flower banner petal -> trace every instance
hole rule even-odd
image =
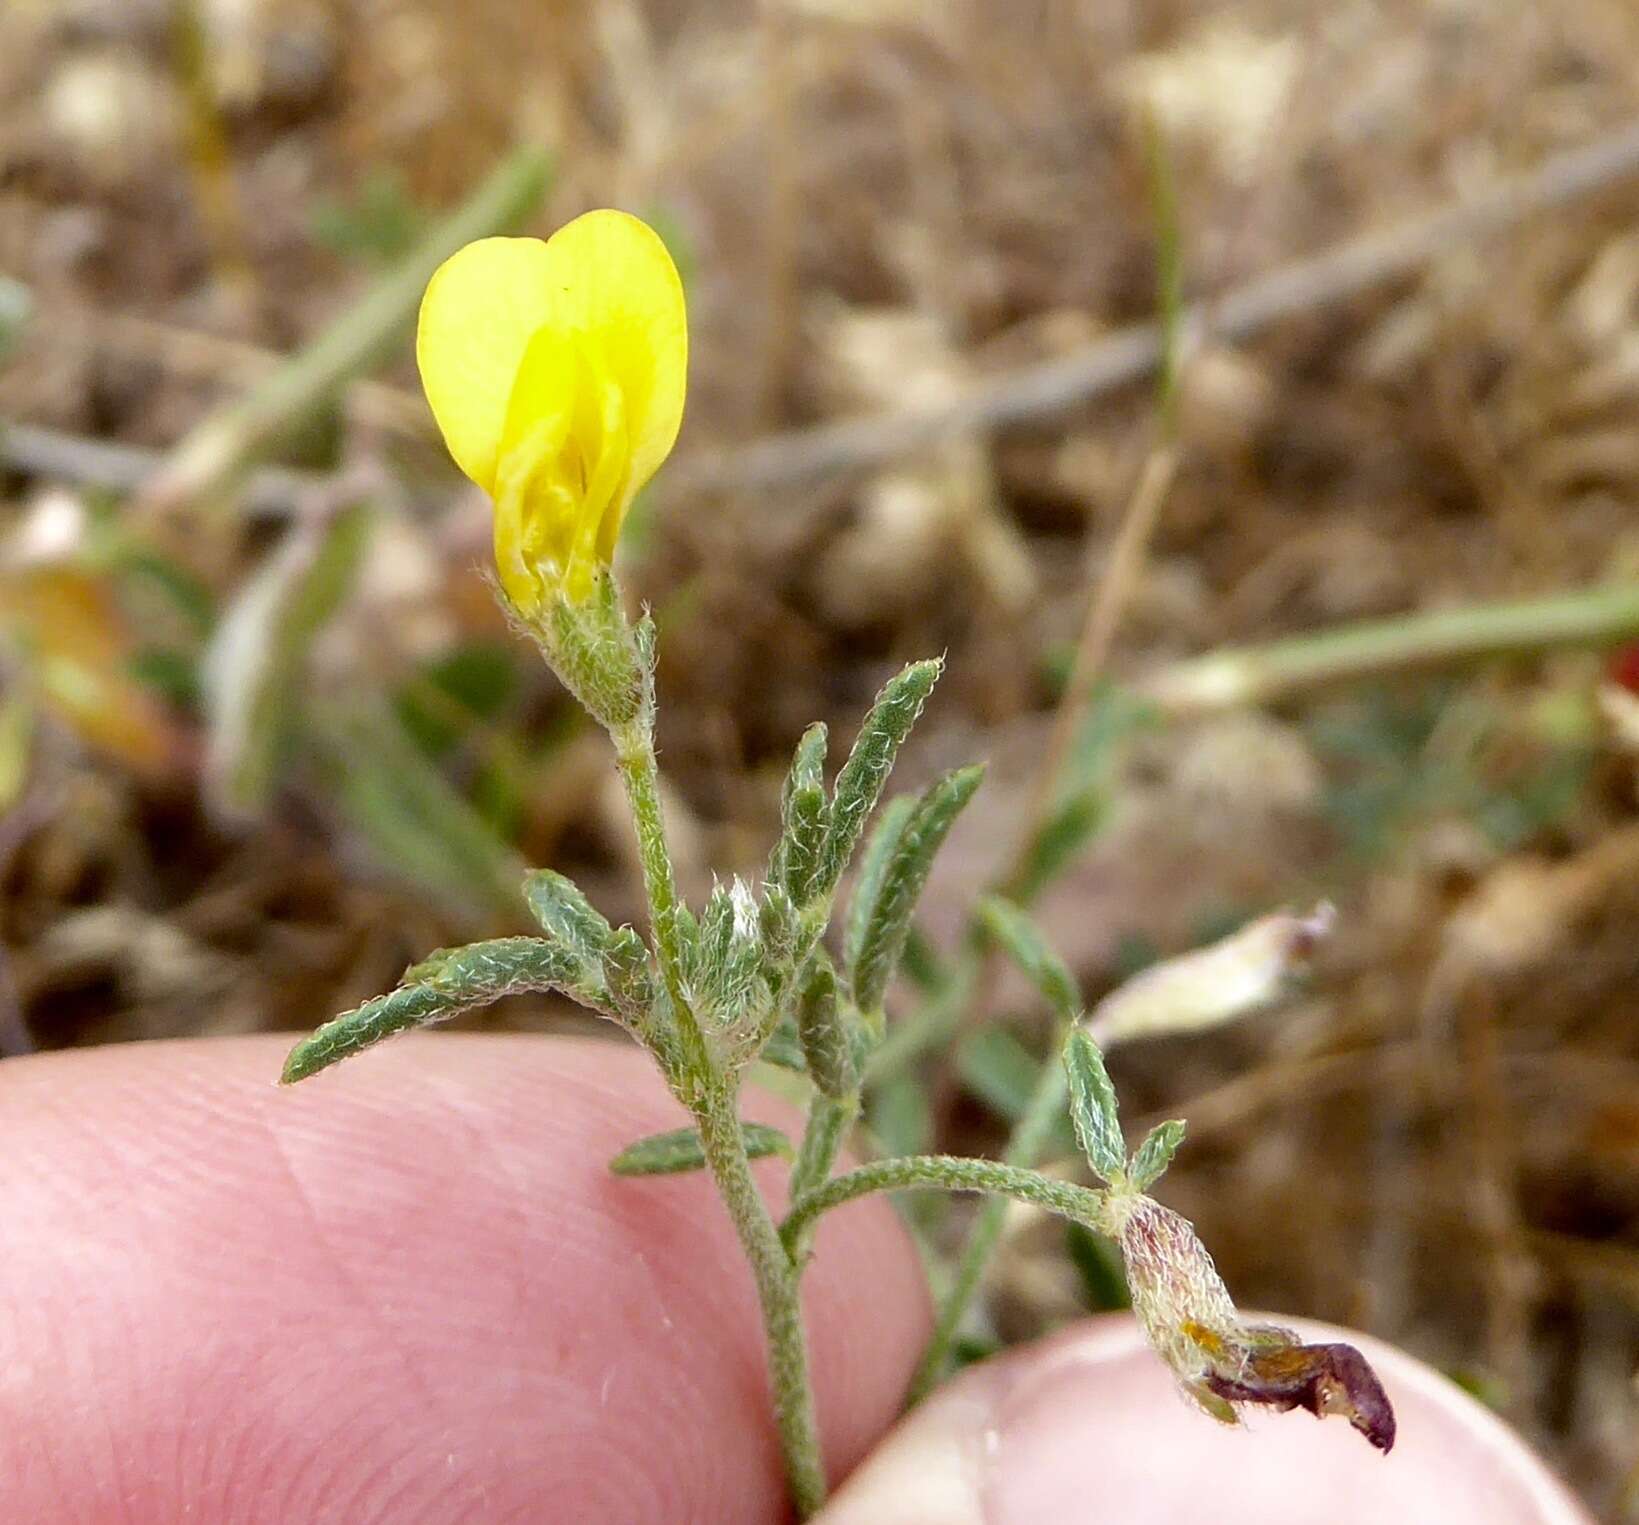
[[[562,227],[546,243],[559,320],[577,329],[623,395],[630,459],[616,520],[670,452],[680,428],[686,390],[687,328],[683,288],[673,260],[660,237],[641,220],[623,212],[605,209],[587,213]]]
[[[453,459],[468,476],[493,495],[511,393],[524,354],[535,332],[556,319],[561,267],[548,253],[548,246],[538,239],[491,237],[469,244],[450,257],[433,275],[422,301],[417,336],[417,359],[428,400]]]

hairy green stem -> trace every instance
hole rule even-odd
[[[682,950],[678,932],[679,897],[665,835],[658,767],[650,724],[644,716],[613,732],[618,767],[632,814],[651,919],[653,943],[676,1022],[686,1074],[679,1078],[698,1081],[714,1071],[703,1037],[689,1001],[683,978]],[[698,1111],[698,1097],[686,1094],[682,1098],[691,1111]]]
[[[844,1138],[858,1111],[858,1094],[844,1099],[832,1098],[816,1091],[812,1101],[796,1164],[790,1178],[790,1193],[793,1198],[814,1190],[827,1179]]]
[[[765,1329],[776,1420],[793,1500],[805,1519],[824,1502],[826,1488],[799,1296],[798,1275],[752,1177],[737,1110],[737,1085],[718,1073],[688,999],[683,977],[683,952],[678,930],[680,901],[665,836],[657,764],[649,718],[645,715],[612,732],[619,768],[633,816],[651,918],[654,946],[674,1011],[683,1053],[672,1083],[695,1118],[705,1158],[753,1272]]]
[[[751,1176],[732,1089],[719,1085],[696,1116],[704,1153],[752,1269],[762,1309],[777,1423],[791,1492],[801,1517],[808,1518],[823,1504],[826,1488],[800,1302],[797,1270]]]
[[[900,1156],[875,1162],[837,1176],[793,1202],[778,1232],[788,1247],[801,1241],[819,1215],[856,1198],[880,1191],[928,1189],[993,1193],[1034,1205],[1102,1232],[1108,1226],[1107,1193],[1054,1179],[1033,1170],[995,1161],[939,1155]]]
[[[968,1233],[954,1276],[940,1303],[932,1336],[924,1349],[907,1391],[906,1407],[919,1403],[941,1378],[948,1363],[950,1350],[1000,1237],[1006,1206],[999,1200],[985,1203]],[[1008,1166],[1024,1168],[1036,1165],[1065,1109],[1067,1084],[1064,1070],[1057,1057],[1067,1036],[1069,1023],[1057,1026],[1050,1059],[1041,1067],[1028,1103],[1011,1136],[1003,1159]]]

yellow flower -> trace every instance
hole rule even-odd
[[[495,501],[495,557],[502,586],[522,614],[535,614],[555,590],[576,603],[587,598],[597,573],[608,565],[629,503],[670,452],[680,426],[686,386],[687,336],[683,290],[675,267],[660,237],[639,219],[614,210],[596,210],[571,221],[547,240],[491,237],[465,246],[442,264],[430,281],[420,309],[416,355],[428,400],[454,461]]]

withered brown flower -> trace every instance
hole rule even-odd
[[[1240,1317],[1211,1259],[1189,1222],[1147,1196],[1134,1195],[1111,1203],[1135,1312],[1149,1340],[1193,1400],[1209,1415],[1229,1424],[1238,1422],[1235,1404],[1253,1403],[1284,1411],[1302,1407],[1318,1417],[1341,1415],[1376,1448],[1387,1453],[1395,1439],[1395,1421],[1391,1402],[1371,1366],[1360,1352],[1346,1343],[1302,1344],[1294,1333],[1274,1326],[1249,1324]]]

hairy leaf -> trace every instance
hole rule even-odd
[[[560,949],[538,938],[510,937],[439,951],[406,972],[409,982],[330,1021],[291,1049],[280,1080],[286,1084],[302,1080],[402,1030],[443,1021],[507,995],[566,988],[577,974],[572,959]]]
[[[828,817],[823,771],[827,748],[827,727],[817,722],[802,735],[782,787],[781,802],[782,832],[771,857],[767,879],[772,884],[789,888],[796,903],[802,904],[812,883]]]
[[[851,1037],[837,993],[836,976],[830,963],[821,952],[810,961],[797,1004],[798,1033],[810,1073],[820,1091],[838,1101],[852,1094],[859,1081]]]
[[[880,690],[835,784],[829,821],[814,893],[822,896],[832,891],[855,848],[867,817],[876,805],[901,746],[916,721],[943,667],[940,659],[912,663]]]
[[[979,904],[978,913],[982,924],[1012,961],[1031,980],[1059,1016],[1074,1018],[1080,1007],[1079,990],[1072,974],[1033,920],[1009,900],[987,895]]]
[[[1116,1183],[1124,1177],[1126,1154],[1118,1117],[1117,1099],[1097,1045],[1083,1029],[1073,1031],[1066,1045],[1064,1059],[1069,1085],[1072,1119],[1079,1142],[1093,1170],[1107,1182]]]
[[[850,896],[843,948],[845,967],[851,969],[857,964],[861,947],[887,870],[894,857],[905,828],[917,808],[918,798],[913,795],[902,795],[888,802],[881,811],[865,848]]]
[[[636,1176],[680,1173],[702,1168],[707,1164],[698,1130],[688,1127],[639,1139],[619,1153],[610,1163],[610,1170],[617,1175]],[[794,1152],[788,1138],[777,1129],[753,1122],[742,1122],[740,1126],[747,1154],[753,1159],[776,1155],[790,1158]]]
[[[525,877],[523,891],[527,906],[543,930],[586,963],[595,964],[600,962],[614,935],[612,926],[572,881],[554,870],[534,870]]]
[[[876,891],[849,975],[854,1002],[868,1016],[877,1012],[903,948],[917,900],[925,884],[936,853],[958,815],[971,798],[984,774],[980,766],[950,772],[923,793],[899,834],[876,885]]]
[[[1186,1123],[1182,1120],[1171,1120],[1159,1124],[1151,1130],[1134,1153],[1128,1169],[1129,1180],[1138,1191],[1146,1191],[1167,1169],[1183,1140],[1186,1132]]]
[[[806,905],[812,896],[826,834],[827,806],[822,787],[803,785],[791,795],[786,811],[785,829],[780,846],[781,876],[785,888],[796,905]]]

